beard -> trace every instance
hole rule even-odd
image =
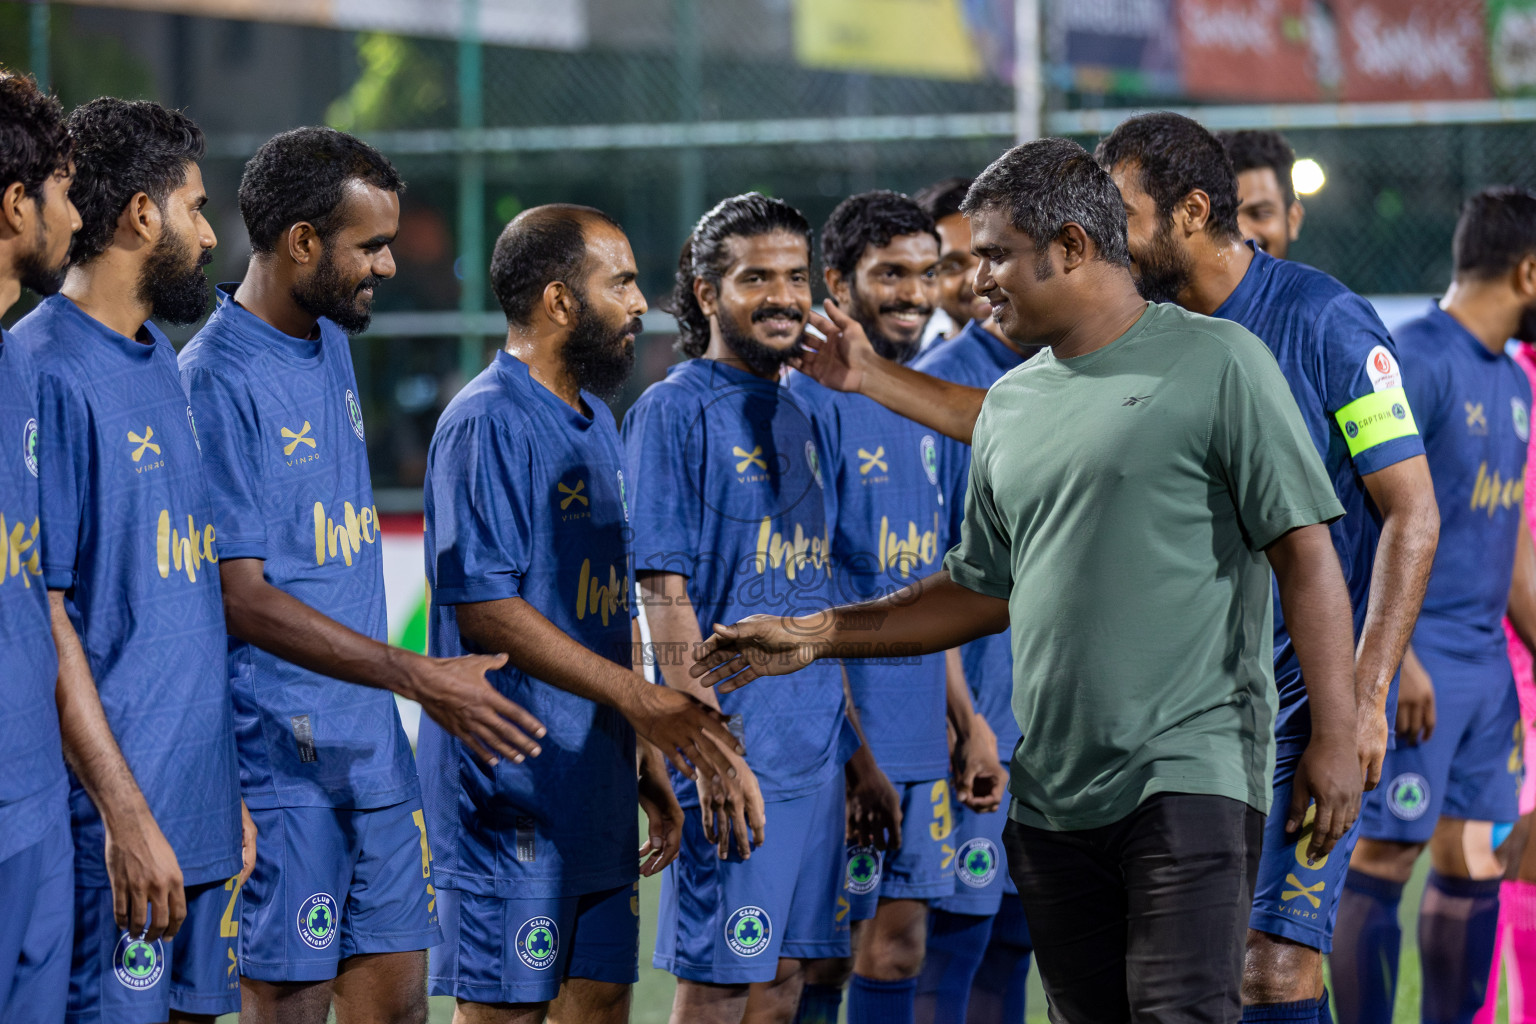
[[[1151,302],[1166,303],[1176,301],[1176,296],[1188,286],[1192,278],[1191,260],[1173,242],[1171,219],[1165,219],[1153,236],[1149,249],[1144,255],[1135,259],[1137,289],[1143,298]]]
[[[376,289],[383,279],[371,273],[355,284],[344,280],[331,257],[329,249],[324,249],[314,272],[308,281],[294,285],[291,295],[299,308],[310,315],[331,320],[349,336],[360,334],[366,331],[371,321],[372,298],[363,298],[361,294],[366,289]]]
[[[616,396],[630,375],[635,357],[633,343],[625,335],[639,335],[643,325],[638,317],[616,326],[603,322],[593,313],[583,297],[578,295],[579,306],[578,317],[561,353],[564,371],[577,386],[607,401]]]
[[[52,296],[62,288],[69,263],[67,253],[57,266],[51,266],[47,261],[49,235],[39,219],[36,232],[34,248],[19,259],[17,266],[19,284],[42,297]]]
[[[780,368],[798,351],[804,335],[803,327],[804,316],[797,307],[762,306],[750,315],[750,322],[755,323],[774,317],[781,317],[794,320],[802,325],[802,330],[793,343],[783,348],[776,348],[763,343],[753,336],[749,328],[745,327],[722,308],[718,310],[717,316],[722,338],[731,352],[743,361],[754,373],[765,377],[776,375]]]
[[[890,338],[880,330],[878,316],[885,314],[907,311],[915,311],[923,315],[925,319],[933,314],[932,306],[902,302],[888,303],[870,310],[854,285],[850,284],[850,294],[855,318],[863,328],[872,346],[881,357],[901,363],[906,363],[918,353],[921,345],[921,331],[913,341],[903,341]]]
[[[138,287],[140,298],[150,306],[153,317],[175,325],[186,325],[196,322],[207,312],[211,290],[203,269],[212,259],[212,252],[167,232],[156,242],[141,271]]]

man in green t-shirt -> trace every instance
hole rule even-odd
[[[1317,802],[1312,852],[1322,856],[1357,817],[1362,784],[1355,743],[1351,622],[1343,576],[1325,524],[1343,513],[1276,361],[1259,340],[1237,325],[1142,301],[1129,274],[1123,205],[1111,179],[1075,143],[1051,138],[1017,147],[984,171],[967,200],[979,266],[975,283],[1014,342],[1050,346],[990,389],[972,432],[974,454],[961,538],[940,572],[888,598],[797,618],[757,616],[718,630],[703,646],[694,674],[733,689],[760,676],[792,672],[819,657],[892,656],[938,650],[1013,627],[1014,710],[1022,731],[1011,774],[1012,805],[1005,843],[1054,1011],[1063,1021],[1237,1021],[1244,940],[1274,757],[1271,568],[1305,673],[1316,726],[1300,767],[1288,830],[1298,831],[1309,802]],[[856,331],[836,309],[828,333]]]

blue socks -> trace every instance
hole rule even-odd
[[[1402,934],[1398,914],[1403,885],[1350,869],[1346,876],[1338,910],[1330,962],[1334,990],[1339,1006],[1339,1018],[1352,1024],[1392,1024]]]
[[[950,913],[933,909],[929,915],[926,954],[917,982],[914,1009],[915,1019],[923,1024],[965,1024],[972,985],[987,949],[992,930],[992,917]]]
[[[1469,1024],[1484,1002],[1491,968],[1499,904],[1500,879],[1476,880],[1445,877],[1431,870],[1425,889],[1419,917],[1419,942],[1422,964],[1423,988],[1422,1021],[1426,1024]]]
[[[794,1024],[837,1024],[842,998],[842,989],[838,987],[808,983],[803,986],[797,1013],[794,1019]]]
[[[847,1024],[914,1024],[914,999],[917,987],[917,978],[894,981],[878,981],[855,973],[850,982],[849,991]]]
[[[1005,896],[1000,911],[993,919],[991,937],[971,988],[968,1024],[1017,1024],[1025,1019],[1028,978],[1031,964],[1032,946],[1022,906],[1016,897]]]

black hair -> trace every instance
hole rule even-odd
[[[355,180],[397,194],[404,193],[405,184],[389,160],[376,149],[354,136],[331,128],[311,126],[286,131],[265,142],[244,168],[238,194],[239,206],[255,254],[274,253],[283,235],[295,224],[310,223],[322,240],[339,226],[346,185]]]
[[[782,200],[751,192],[723,200],[700,218],[681,250],[669,309],[678,319],[679,337],[675,347],[680,353],[691,358],[702,356],[710,342],[710,325],[694,294],[694,282],[701,278],[717,287],[732,265],[729,239],[736,237],[754,237],[780,230],[805,238],[809,257],[811,228],[807,220],[797,209]]]
[[[1285,136],[1278,131],[1268,130],[1219,131],[1216,136],[1225,150],[1237,175],[1249,170],[1268,168],[1272,170],[1281,192],[1285,208],[1289,209],[1296,199],[1292,178],[1292,170],[1295,163],[1295,153]]]
[[[1043,264],[1047,248],[1070,222],[1078,224],[1097,249],[1097,258],[1119,267],[1129,267],[1124,201],[1107,172],[1079,144],[1063,138],[1043,138],[1017,146],[1000,156],[977,177],[961,207],[969,215],[992,208],[1007,213],[1013,227],[1030,237]]]
[[[44,183],[54,174],[68,168],[73,145],[68,135],[61,105],[57,99],[41,91],[31,76],[0,70],[0,191],[19,181],[26,195],[36,200],[40,199]]]
[[[527,325],[547,285],[555,280],[566,284],[583,300],[583,291],[577,279],[578,273],[586,263],[587,249],[584,227],[589,220],[604,223],[621,230],[615,221],[595,208],[571,204],[549,204],[525,210],[506,225],[495,243],[490,266],[492,289],[510,324]]]
[[[1485,189],[1471,196],[1463,203],[1453,239],[1453,259],[1456,276],[1483,279],[1495,277],[1513,268],[1526,256],[1536,255],[1536,195],[1527,190],[1508,186],[1498,186]]]
[[[975,179],[967,177],[951,177],[933,183],[919,191],[913,196],[914,200],[936,223],[944,218],[962,213],[962,203]]]
[[[1221,143],[1198,122],[1179,114],[1163,111],[1128,118],[1099,143],[1094,156],[1108,170],[1124,163],[1135,164],[1142,190],[1152,197],[1161,218],[1168,219],[1176,205],[1197,188],[1209,196],[1210,214],[1206,229],[1214,236],[1234,239],[1242,237],[1237,222],[1238,195],[1235,170]]]
[[[75,175],[69,193],[83,224],[72,240],[70,256],[75,266],[87,265],[110,246],[118,219],[134,195],[142,192],[162,207],[170,193],[186,183],[187,164],[201,160],[206,149],[202,130],[185,114],[150,101],[130,101],[103,96],[74,109],[66,121],[74,146]]]
[[[933,218],[907,195],[887,190],[876,190],[847,197],[835,207],[821,231],[821,248],[824,267],[836,270],[846,278],[851,277],[858,262],[868,248],[886,246],[897,237],[928,233],[941,246]]]

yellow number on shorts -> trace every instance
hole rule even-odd
[[[220,933],[221,938],[234,938],[238,936],[239,923],[234,913],[236,908],[240,888],[237,884],[238,876],[227,881],[224,887],[230,894],[229,900],[221,918]]]
[[[430,914],[435,912],[435,890],[431,882],[431,874],[430,865],[432,859],[424,819],[424,810],[418,809],[412,812],[412,817],[420,833],[420,840],[422,864],[422,875],[426,883],[426,889],[429,896],[428,910]]]
[[[931,837],[936,841],[942,841],[951,834],[953,827],[953,817],[949,794],[948,781],[942,779],[933,783],[930,794],[930,799],[933,806],[933,816],[935,820],[929,826]]]
[[[1313,804],[1309,806],[1295,842],[1294,855],[1297,863],[1302,867],[1312,870],[1320,870],[1328,863],[1329,855],[1325,854],[1314,860],[1309,857],[1308,850],[1314,831],[1317,807]]]

